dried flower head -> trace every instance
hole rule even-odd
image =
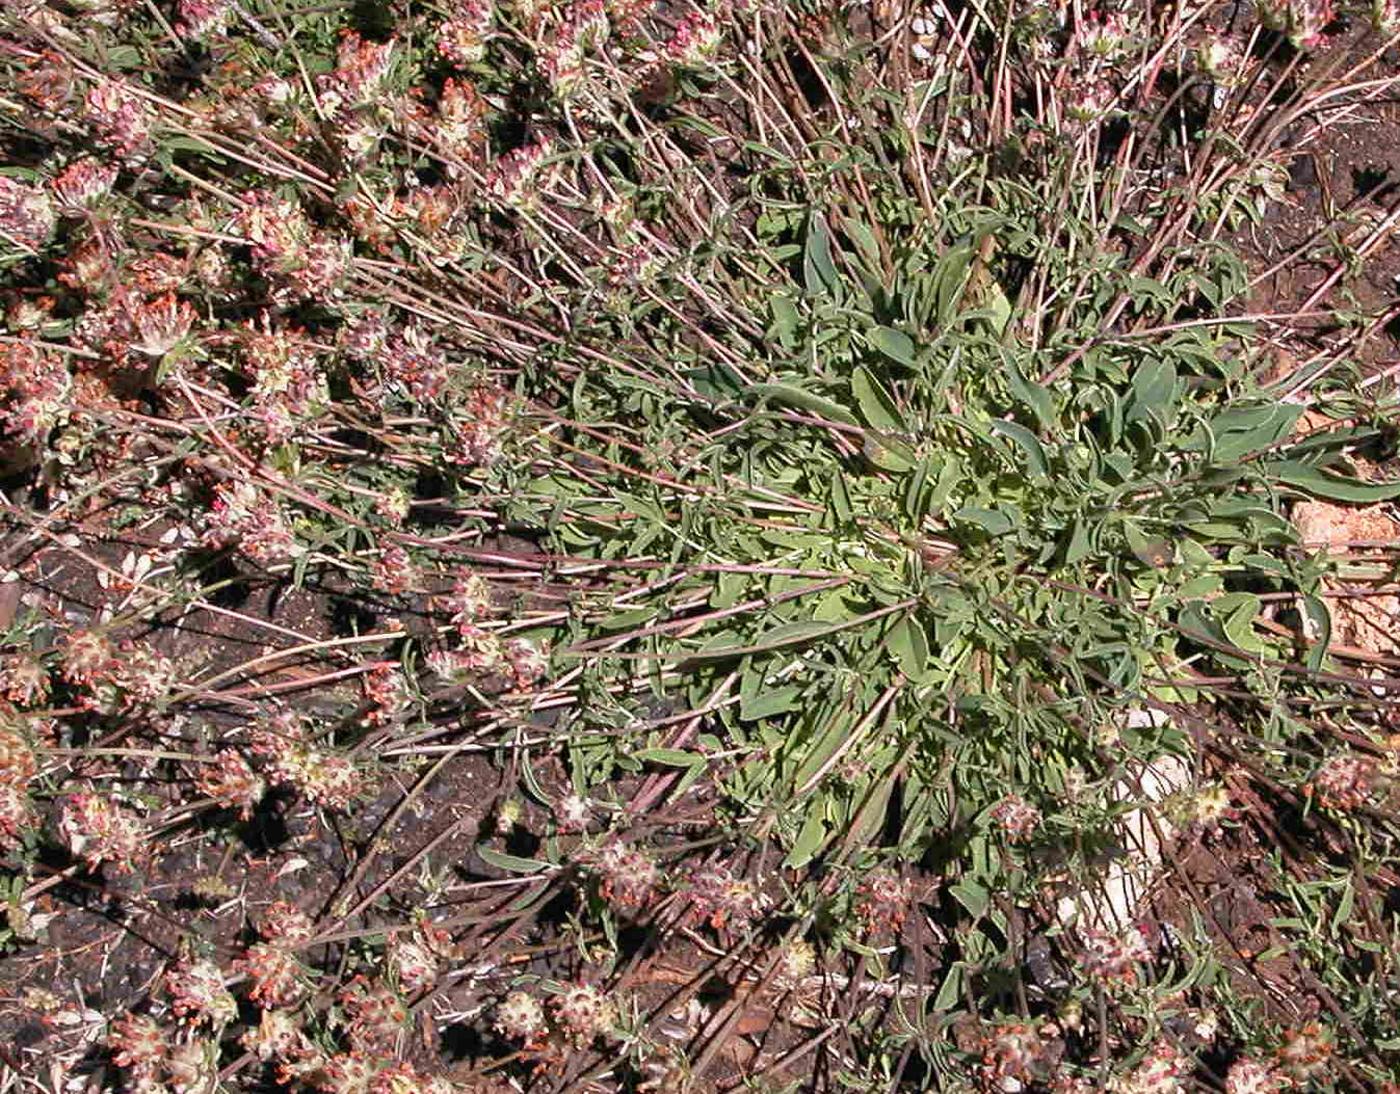
[[[1147,1054],[1131,1072],[1112,1081],[1109,1088],[1115,1094],[1166,1094],[1184,1089],[1180,1079],[1191,1072],[1190,1060],[1172,1042],[1163,1039],[1157,1041]]]
[[[136,815],[107,796],[91,792],[81,792],[69,796],[63,804],[57,826],[59,834],[74,855],[80,857],[92,870],[106,863],[117,873],[130,872],[134,863],[143,852],[145,836],[144,827]]]
[[[475,625],[489,618],[493,611],[490,590],[485,580],[475,573],[468,573],[458,577],[450,595],[444,598],[444,609],[450,613],[453,624],[459,627]]]
[[[27,785],[36,773],[37,763],[33,749],[26,736],[13,726],[0,724],[0,783],[22,788]]]
[[[439,977],[439,957],[433,947],[420,935],[399,932],[389,941],[386,954],[389,966],[403,991],[414,993],[431,989]]]
[[[114,1062],[118,1067],[129,1069],[141,1076],[149,1076],[158,1069],[165,1059],[169,1050],[164,1029],[154,1018],[144,1014],[127,1013],[112,1020],[108,1029],[107,1043]]]
[[[237,1003],[225,987],[222,970],[212,961],[199,959],[180,963],[166,972],[164,983],[166,992],[170,997],[174,1013],[192,1023],[205,1022],[217,1029],[237,1017]]]
[[[574,984],[565,987],[563,991],[552,999],[551,1008],[560,1027],[569,1039],[580,1046],[590,1045],[597,1039],[611,1034],[615,1017],[614,1005],[594,985]]]
[[[780,954],[775,979],[779,987],[785,990],[793,990],[813,973],[816,967],[816,950],[808,940],[799,938],[783,947]]]
[[[890,871],[881,870],[870,873],[858,887],[855,908],[855,914],[864,934],[874,936],[888,933],[897,934],[906,920],[912,901],[912,886]]]
[[[487,40],[492,24],[492,4],[487,0],[461,0],[455,6],[455,14],[438,26],[436,47],[441,56],[453,64],[464,67],[478,63],[485,57]]]
[[[549,662],[547,652],[528,639],[514,638],[504,643],[503,652],[506,663],[516,686],[520,688],[525,688],[543,678],[547,671]]]
[[[48,700],[50,692],[50,683],[48,670],[44,662],[32,654],[25,652],[17,652],[0,657],[0,698],[23,707],[35,706]]]
[[[592,854],[592,867],[599,879],[599,888],[601,897],[619,909],[633,910],[648,906],[657,895],[661,878],[660,872],[655,863],[641,851],[613,840]]]
[[[545,1012],[539,1001],[527,991],[517,990],[510,993],[496,1006],[494,1028],[507,1039],[531,1045],[539,1042],[546,1031]]]
[[[304,997],[306,990],[306,971],[293,954],[281,944],[260,942],[249,946],[243,957],[236,964],[237,969],[247,975],[250,983],[248,994],[250,1000],[263,1009],[291,1007]]]
[[[389,74],[396,45],[392,39],[385,42],[371,42],[352,30],[342,34],[338,47],[336,70],[318,80],[322,109],[333,116],[343,107],[354,107],[370,103],[380,91]]]
[[[216,37],[224,32],[233,13],[232,0],[181,0],[178,7],[179,20],[175,29],[183,38],[197,39]]]
[[[152,122],[151,113],[145,101],[124,85],[114,80],[104,79],[93,85],[85,97],[85,105],[96,135],[120,156],[129,160],[137,159],[149,151],[152,141]]]
[[[981,1075],[985,1090],[1024,1090],[1029,1084],[1047,1081],[1059,1061],[1052,1052],[1053,1025],[1010,1019],[992,1026],[982,1037]]]
[[[730,927],[741,929],[750,925],[762,915],[767,903],[762,893],[752,880],[736,877],[729,867],[718,864],[709,864],[694,871],[690,878],[689,895],[694,912],[717,930]]]
[[[717,55],[723,39],[723,33],[717,20],[709,12],[693,9],[680,20],[671,36],[662,46],[662,56],[672,64],[683,67],[702,68],[711,63]]]
[[[242,1045],[262,1060],[283,1062],[305,1060],[313,1055],[314,1047],[302,1028],[303,1018],[295,1011],[270,1009],[262,1011],[258,1025],[245,1031],[241,1039]]]
[[[548,138],[543,137],[506,153],[492,166],[486,177],[485,190],[490,197],[508,207],[530,208],[537,202],[546,161],[553,152],[553,147]]]
[[[1272,1065],[1248,1058],[1242,1058],[1232,1064],[1227,1074],[1225,1084],[1226,1094],[1278,1094],[1285,1089],[1285,1080],[1280,1076]]]
[[[165,1064],[165,1072],[172,1094],[203,1094],[213,1088],[218,1076],[218,1046],[211,1042],[197,1038],[172,1047]]]
[[[1032,840],[1042,821],[1041,811],[1017,795],[1007,795],[991,810],[991,817],[1012,844],[1025,844]]]
[[[384,1054],[392,1050],[394,1043],[405,1028],[408,1018],[408,1010],[396,992],[382,983],[372,983],[357,975],[339,995],[339,1001],[344,1017],[344,1029],[347,1040],[354,1050],[371,1054]]]
[[[200,793],[215,800],[221,807],[236,810],[244,819],[248,819],[261,801],[266,791],[266,783],[254,770],[242,754],[233,749],[221,749],[212,762],[199,765],[195,773],[195,785]]]
[[[296,946],[308,941],[313,937],[315,928],[312,919],[297,906],[288,901],[276,901],[269,905],[263,913],[258,929],[260,936],[270,943]]]
[[[214,547],[236,546],[253,561],[268,565],[294,558],[301,553],[276,501],[262,492],[250,481],[220,483],[215,489],[213,503],[205,517],[204,541]]]
[[[1082,968],[1092,978],[1111,987],[1130,987],[1136,983],[1139,973],[1138,965],[1151,961],[1153,955],[1146,927],[1134,927],[1121,934],[1088,927],[1083,933],[1084,951],[1081,960]]]
[[[1324,761],[1306,788],[1308,794],[1314,797],[1323,807],[1340,811],[1355,810],[1367,804],[1375,784],[1377,773],[1375,761],[1369,756],[1348,753],[1335,755]]]
[[[567,833],[585,832],[592,819],[592,809],[587,799],[579,795],[571,793],[559,799],[554,805],[554,820],[559,831]]]
[[[0,781],[0,851],[8,851],[21,846],[26,833],[37,827],[38,818],[27,792],[21,785]]]
[[[372,572],[372,581],[374,589],[378,592],[391,596],[403,594],[417,587],[420,582],[418,571],[405,548],[396,544],[392,544],[382,549],[374,562]]]
[[[1288,1033],[1276,1054],[1277,1067],[1282,1074],[1296,1084],[1305,1085],[1324,1071],[1335,1050],[1335,1042],[1331,1032],[1316,1022],[1311,1022]]]

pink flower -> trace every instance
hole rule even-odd
[[[55,227],[56,217],[51,200],[43,190],[26,185],[6,176],[0,176],[0,234],[29,250],[36,250],[43,245]]]
[[[442,57],[457,66],[464,67],[480,62],[485,56],[486,44],[492,21],[492,4],[487,0],[460,0],[456,5],[456,13],[439,26],[436,47]]]
[[[85,104],[97,134],[121,156],[131,158],[148,150],[151,140],[151,125],[150,112],[146,102],[120,83],[110,80],[103,80],[91,88],[85,98]]]
[[[553,152],[552,142],[546,137],[540,137],[530,143],[505,153],[488,172],[485,182],[486,193],[508,207],[528,208],[537,200],[536,185],[544,169],[544,162]]]
[[[111,191],[120,170],[115,164],[104,164],[93,158],[85,158],[70,164],[51,180],[51,187],[63,214],[72,217],[81,217],[95,206]]]
[[[133,349],[152,357],[163,357],[181,343],[188,336],[197,315],[189,303],[178,299],[174,293],[167,293],[159,297],[137,304],[130,309],[130,318],[138,337],[131,342]]]
[[[714,16],[706,12],[693,10],[680,21],[671,37],[663,44],[662,53],[667,60],[674,64],[685,67],[702,67],[710,62],[717,53],[723,37],[720,26]]]
[[[382,43],[367,41],[352,30],[342,34],[337,53],[337,67],[331,74],[321,77],[318,82],[322,97],[322,107],[333,116],[341,105],[358,106],[371,102],[379,92],[390,71],[395,44],[393,40]]]
[[[222,34],[232,14],[232,4],[227,0],[180,0],[178,8],[180,20],[176,29],[184,37],[198,39],[213,35]]]

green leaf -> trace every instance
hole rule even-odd
[[[915,463],[914,453],[908,446],[889,436],[871,432],[866,434],[862,449],[864,455],[876,466],[884,470],[899,473],[906,473],[914,469]]]
[[[478,845],[475,849],[480,858],[489,865],[514,874],[533,874],[552,868],[550,863],[508,854],[496,851],[484,845]]]
[[[602,631],[618,631],[629,630],[646,623],[655,618],[658,613],[656,608],[649,607],[635,609],[617,614],[602,620],[597,624]]]
[[[1306,662],[1309,669],[1315,672],[1321,670],[1326,657],[1327,649],[1332,637],[1332,625],[1331,614],[1324,600],[1318,597],[1309,596],[1301,598],[1304,615],[1316,626],[1317,636],[1308,652]]]
[[[849,524],[854,516],[854,509],[845,477],[838,468],[832,478],[831,497],[832,511],[839,525]]]
[[[840,227],[855,244],[861,257],[872,273],[879,274],[881,262],[881,254],[878,242],[871,228],[862,221],[849,217],[842,217]]]
[[[825,797],[813,802],[807,813],[804,823],[783,863],[784,868],[794,869],[807,865],[824,845],[827,837],[827,830],[825,820],[826,806]]]
[[[699,753],[667,748],[636,749],[631,755],[640,762],[657,764],[668,767],[685,768],[704,765],[707,759]]]
[[[1177,375],[1174,366],[1167,360],[1150,360],[1141,364],[1134,373],[1132,380],[1133,401],[1126,418],[1130,423],[1150,416],[1161,422],[1170,421],[1174,413],[1173,400],[1177,383]]]
[[[1012,306],[1004,290],[996,280],[989,278],[986,283],[983,310],[988,313],[990,325],[998,336],[1004,335],[1012,314]]]
[[[1014,523],[1006,513],[999,509],[991,509],[976,507],[963,507],[951,514],[955,519],[976,525],[992,536],[1004,535],[1013,529]]]
[[[938,1011],[946,1011],[962,1003],[963,967],[961,963],[955,962],[950,967],[933,1001],[933,1010]]]
[[[1162,540],[1150,538],[1143,533],[1132,520],[1124,520],[1123,525],[1124,535],[1130,550],[1141,562],[1154,567],[1161,567],[1170,563],[1172,555],[1171,546]]]
[[[1229,408],[1217,414],[1202,426],[1183,446],[1187,451],[1204,451],[1213,437],[1213,459],[1220,463],[1231,463],[1276,444],[1291,433],[1304,408],[1296,405],[1274,403],[1260,406]]]
[[[852,394],[868,425],[884,430],[905,431],[905,425],[894,400],[874,376],[861,366],[853,371],[850,381]]]
[[[820,213],[813,212],[810,216],[803,258],[803,271],[804,285],[809,295],[837,295],[840,288],[840,276],[835,267],[832,255],[831,238],[826,222]]]
[[[1052,397],[1048,389],[1036,382],[1027,379],[1022,371],[1014,354],[1003,351],[1002,355],[1006,370],[1006,378],[1007,386],[1012,396],[1029,408],[1034,415],[1038,426],[1043,431],[1053,431],[1055,424],[1054,406]]]
[[[775,337],[785,347],[791,348],[794,344],[799,321],[798,312],[792,300],[785,295],[779,293],[772,296],[769,303],[773,318],[773,323],[769,333],[770,337]]]
[[[937,288],[937,319],[940,326],[947,326],[956,316],[955,310],[961,300],[974,252],[970,245],[963,244],[951,248],[940,259],[934,272]]]
[[[995,420],[990,423],[992,431],[1007,437],[1023,450],[1027,457],[1031,479],[1042,479],[1048,477],[1049,469],[1046,454],[1040,441],[1032,431],[1016,422],[1007,420]]]
[[[965,878],[949,889],[954,897],[965,907],[974,918],[981,918],[986,911],[990,904],[990,893],[986,887],[969,878]]]
[[[1074,522],[1068,544],[1065,549],[1065,564],[1073,565],[1088,556],[1093,548],[1087,527],[1082,519],[1078,519]]]
[[[739,716],[742,721],[755,721],[781,714],[798,707],[803,688],[799,685],[789,685],[780,688],[762,691],[751,697],[741,699]]]
[[[684,659],[691,662],[719,660],[756,653],[764,653],[789,646],[805,644],[816,638],[840,629],[839,625],[813,620],[803,620],[776,626],[763,633],[750,645],[738,646],[732,645],[732,635],[721,635]]]
[[[1284,484],[1311,496],[1328,500],[1361,503],[1377,503],[1400,497],[1400,482],[1387,482],[1373,483],[1339,475],[1315,466],[1294,461],[1279,461],[1266,464],[1265,468],[1269,475]]]
[[[1221,628],[1228,640],[1240,649],[1253,653],[1263,652],[1265,646],[1254,630],[1254,623],[1262,608],[1262,603],[1256,595],[1249,593],[1226,594],[1212,602],[1212,613],[1220,620]]]
[[[831,400],[789,384],[772,383],[749,385],[748,392],[754,398],[766,399],[816,414],[831,420],[851,425],[859,425],[858,419],[850,411]]]
[[[914,341],[906,334],[888,326],[877,326],[867,334],[867,338],[872,347],[895,362],[907,366],[913,366],[916,348]]]
[[[734,399],[743,392],[743,382],[737,373],[721,361],[714,361],[706,366],[687,370],[685,376],[695,390],[708,399]]]
[[[225,158],[219,154],[215,147],[202,139],[195,137],[173,135],[163,137],[161,143],[162,149],[167,150],[188,152],[203,155],[217,163],[222,164],[227,162]]]
[[[902,618],[892,628],[884,643],[905,676],[916,682],[922,679],[926,671],[929,652],[927,636],[923,628],[913,616]]]

